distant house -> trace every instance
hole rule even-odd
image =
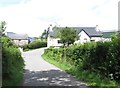
[[[101,41],[102,37],[102,32],[101,32],[97,29],[97,25],[96,27],[69,27],[75,29],[76,30],[79,37],[79,39],[74,42],[77,43],[83,43],[93,41],[98,42],[96,41]],[[53,28],[51,28],[49,33],[47,41],[48,47],[53,46],[62,46],[62,44],[60,42],[60,38],[59,37],[55,37],[56,32],[57,33],[54,29],[53,31]],[[57,28],[60,30],[60,28],[64,28],[62,27]]]
[[[111,41],[112,34],[113,35],[117,33],[115,32],[103,32],[102,35],[103,33],[102,40],[105,41]]]
[[[28,44],[28,35],[26,34],[18,34],[11,32],[7,32],[7,36],[14,41],[15,44],[21,46],[27,44]]]

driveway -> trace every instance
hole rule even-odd
[[[74,88],[89,88],[91,87],[87,87],[86,84],[80,81],[79,81],[74,77],[70,75],[58,68],[51,64],[47,62],[43,59],[42,58],[41,56],[44,52],[44,48],[40,49],[38,49],[26,52],[22,52],[22,56],[24,57],[25,63],[26,67],[25,65],[25,70],[24,77],[23,86],[77,86]]]

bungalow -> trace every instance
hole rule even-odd
[[[15,44],[19,46],[24,46],[22,45],[28,44],[28,35],[26,34],[18,34],[11,32],[7,32],[6,36],[7,35],[10,39],[12,39]]]
[[[98,30],[98,26],[94,27],[69,27],[75,29],[76,30],[79,37],[79,39],[74,42],[76,43],[83,43],[93,41],[98,42],[96,41],[101,41],[102,37],[102,33]],[[49,32],[48,38],[47,41],[48,47],[53,46],[62,46],[62,44],[60,42],[60,38],[59,37],[55,37],[56,32],[57,33],[54,28],[51,28]],[[61,28],[62,27],[57,28],[60,30]]]

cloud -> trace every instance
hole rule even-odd
[[[10,31],[22,33],[27,33],[31,36],[38,36],[51,24],[57,24],[61,26],[92,26],[99,25],[101,30],[108,30],[117,29],[117,22],[118,16],[117,18],[118,11],[117,13],[118,4],[118,0],[91,0],[93,1],[87,0],[21,0],[19,3],[19,4],[10,5],[6,7],[2,8],[0,8],[0,19],[3,20],[7,21],[8,25],[7,31]]]

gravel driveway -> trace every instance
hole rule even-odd
[[[89,88],[91,87],[87,87],[86,84],[80,81],[79,81],[72,76],[68,74],[51,64],[42,59],[41,55],[44,53],[44,48],[40,49],[38,49],[26,52],[22,52],[22,56],[24,57],[25,63],[26,64],[25,69],[24,77],[23,86],[75,86],[75,88]]]

